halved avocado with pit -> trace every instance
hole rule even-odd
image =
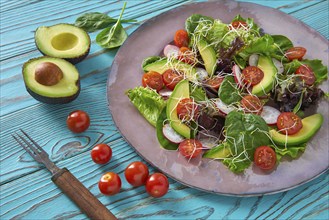
[[[82,29],[77,27],[70,24],[59,24],[51,26],[42,26],[38,28],[35,33],[35,42],[38,49],[44,55],[53,57],[62,58],[74,64],[75,64],[81,61],[89,54],[91,41],[89,35]]]
[[[67,103],[73,101],[79,94],[80,90],[80,86],[79,73],[75,66],[69,62],[63,59],[43,56],[45,57],[34,58],[25,63],[22,70],[24,82],[27,90],[31,96],[37,100],[45,103],[54,104],[58,104]]]

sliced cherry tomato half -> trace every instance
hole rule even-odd
[[[156,91],[160,91],[164,86],[164,84],[162,79],[162,75],[159,73],[154,71],[150,71],[150,72],[145,73],[142,78],[142,85],[145,87],[149,87],[156,90]]]
[[[202,144],[200,141],[193,139],[187,139],[180,143],[178,148],[180,153],[185,157],[191,159],[189,158],[194,158],[201,154],[202,152]]]
[[[302,129],[303,125],[300,117],[294,113],[292,112],[282,112],[278,117],[277,122],[277,126],[280,132],[284,134],[292,135],[296,133]]]
[[[175,71],[171,69],[167,69],[162,75],[163,81],[166,87],[171,90],[174,90],[175,86],[182,80],[183,80],[183,76],[178,73]]]
[[[210,78],[205,81],[206,86],[208,86],[215,90],[218,90],[220,86],[224,79],[224,77],[216,76],[211,78]]]
[[[145,184],[147,180],[149,175],[149,171],[147,165],[142,162],[138,161],[135,161],[128,165],[128,166],[125,170],[125,177],[128,183],[135,187],[140,186]]]
[[[110,161],[110,160],[112,156],[112,150],[107,144],[101,143],[103,144],[97,144],[91,151],[91,156],[93,161],[98,164],[105,164]]]
[[[158,198],[163,196],[168,192],[169,188],[169,182],[166,176],[160,173],[155,173],[151,175],[150,175],[147,180],[145,186],[147,193],[153,197],[154,197]]]
[[[242,76],[241,76],[243,80],[246,84],[254,86],[261,82],[261,81],[264,77],[264,75],[263,71],[259,68],[255,66],[247,66],[247,67],[243,69],[242,74]]]
[[[181,61],[189,64],[192,65],[196,63],[196,58],[194,53],[189,48],[185,47],[181,47],[179,52],[178,59],[179,60]]]
[[[177,106],[176,111],[177,109],[177,116],[178,116],[180,120],[187,121],[196,119],[197,116],[199,112],[199,109],[197,103],[195,103],[193,99],[189,98],[185,98],[181,100],[180,101]]]
[[[305,84],[310,86],[314,84],[316,80],[315,74],[314,73],[310,66],[305,65],[301,65],[296,71],[295,74],[300,75],[300,76],[305,83]]]
[[[289,49],[288,49],[285,54],[287,58],[291,61],[291,60],[296,59],[301,60],[306,53],[306,48],[302,47],[293,47]]]
[[[81,110],[78,110],[71,112],[68,116],[66,121],[67,125],[67,126],[71,131],[75,133],[79,133],[83,132],[88,129],[88,128],[90,124],[90,120],[89,115],[85,112]]]
[[[248,26],[248,24],[244,21],[233,21],[231,24],[230,28],[232,31],[232,28],[236,29],[241,28],[247,28]]]
[[[276,163],[276,154],[274,150],[271,147],[267,146],[261,146],[257,148],[256,149],[254,155],[254,163],[260,168],[264,170],[269,170],[273,169]]]
[[[259,115],[261,114],[263,106],[260,100],[257,96],[253,95],[245,95],[240,102],[242,108],[244,109],[245,113],[251,113]]]
[[[186,30],[180,29],[182,30],[177,30],[174,37],[174,44],[178,47],[187,47],[189,43],[189,39],[188,34]]]
[[[120,191],[122,183],[120,178],[119,175],[113,172],[106,172],[101,178],[98,184],[99,189],[102,194],[110,196],[110,195],[114,195],[118,193]]]

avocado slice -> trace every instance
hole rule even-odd
[[[209,75],[210,76],[212,76],[214,73],[216,69],[217,58],[216,57],[216,53],[213,47],[204,40],[203,41],[202,39],[197,42],[197,47],[199,51],[201,56],[204,63],[205,68]]]
[[[257,66],[263,71],[264,75],[263,79],[256,85],[252,87],[252,94],[256,95],[257,96],[261,96],[265,95],[271,91],[273,87],[275,82],[275,78],[277,73],[277,70],[271,58],[269,57],[260,55],[259,57],[258,64]]]
[[[221,159],[229,157],[231,154],[230,149],[223,144],[220,145],[209,150],[204,153],[202,157],[205,158],[217,159]]]
[[[81,61],[89,54],[91,41],[89,35],[82,29],[70,24],[57,24],[49,27],[45,26],[38,27],[35,33],[35,43],[38,49],[43,55],[65,59],[71,63],[75,64]]]
[[[67,103],[73,101],[79,94],[80,90],[80,86],[79,73],[75,66],[69,62],[63,59],[43,56],[43,57],[33,58],[26,62],[23,66],[22,72],[25,85],[28,92],[33,97],[37,100],[45,103],[54,104]],[[37,79],[37,73],[38,68],[45,64],[51,64],[51,66],[56,66],[62,72],[62,77],[56,83],[51,85],[41,84]],[[47,74],[53,74],[48,68],[44,72]]]
[[[322,115],[320,114],[315,114],[302,119],[302,122],[303,126],[301,130],[295,134],[291,135],[287,135],[280,133],[274,129],[270,130],[270,135],[274,142],[279,145],[285,145],[289,146],[297,145],[303,143],[305,143],[311,139],[321,127],[324,119]]]
[[[182,80],[176,85],[174,90],[167,103],[166,112],[168,120],[169,119],[171,127],[178,133],[188,139],[192,138],[191,137],[191,129],[180,120],[177,115],[177,106],[180,101],[181,100],[185,98],[189,98],[189,84],[188,80]]]
[[[192,66],[188,64],[175,59],[169,60],[166,58],[156,59],[151,57],[151,59],[154,59],[154,62],[150,62],[147,64],[142,66],[144,72],[154,71],[163,74],[166,70],[170,69],[174,69],[178,71],[183,72],[188,79],[192,81],[196,81],[197,80],[196,69]]]

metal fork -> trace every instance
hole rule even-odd
[[[49,155],[25,132],[21,128],[20,131],[23,134],[16,133],[12,135],[19,145],[25,149],[36,161],[45,165],[48,170],[53,174],[51,180],[73,201],[77,204],[77,205],[86,215],[92,219],[107,219],[114,220],[118,219],[96,198],[76,177],[74,177],[68,169],[64,168],[59,168],[49,159]]]

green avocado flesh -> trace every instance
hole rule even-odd
[[[185,98],[189,98],[189,84],[188,80],[182,80],[176,85],[174,90],[167,103],[166,113],[168,118],[170,122],[171,127],[178,133],[188,139],[190,139],[191,135],[191,131],[189,127],[186,125],[178,118],[177,113],[177,106],[180,101],[181,100]]]
[[[205,68],[210,77],[211,76],[212,76],[216,69],[216,64],[217,60],[216,55],[214,48],[205,41],[204,40],[200,40],[199,42],[198,40],[197,46],[201,56],[204,63]]]
[[[35,98],[40,101],[48,103],[66,103],[71,101],[76,98],[79,93],[80,89],[79,77],[79,73],[75,66],[69,62],[63,59],[50,57],[38,57],[30,60],[23,65],[23,76],[26,88],[29,93]],[[63,73],[63,77],[57,84],[50,86],[43,85],[37,82],[35,78],[35,73],[36,67],[40,64],[45,62],[49,62],[54,64],[58,66]]]
[[[221,145],[216,147],[215,147],[205,152],[202,157],[204,158],[219,159],[227,158],[231,153],[229,148],[224,146],[225,145]]]
[[[291,135],[287,135],[280,133],[274,129],[270,130],[270,135],[275,143],[279,145],[287,145],[287,146],[291,145],[291,146],[300,144],[308,142],[316,133],[320,128],[322,126],[323,120],[323,116],[320,114],[315,114],[310,116],[303,119],[302,118],[302,122],[303,126],[301,130],[295,134]]]
[[[82,29],[69,24],[57,24],[57,25],[46,27],[47,26],[42,26],[37,29],[35,33],[35,42],[37,47],[43,54],[48,56],[66,59],[71,62],[75,63],[79,62],[88,55],[90,48],[90,38],[88,34]]]
[[[272,61],[271,58],[263,56],[259,56],[258,65],[256,66],[262,70],[264,74],[264,78],[261,81],[261,82],[254,86],[253,86],[252,90],[252,94],[259,96],[265,95],[271,91],[274,85],[275,79],[277,72],[277,70]]]

